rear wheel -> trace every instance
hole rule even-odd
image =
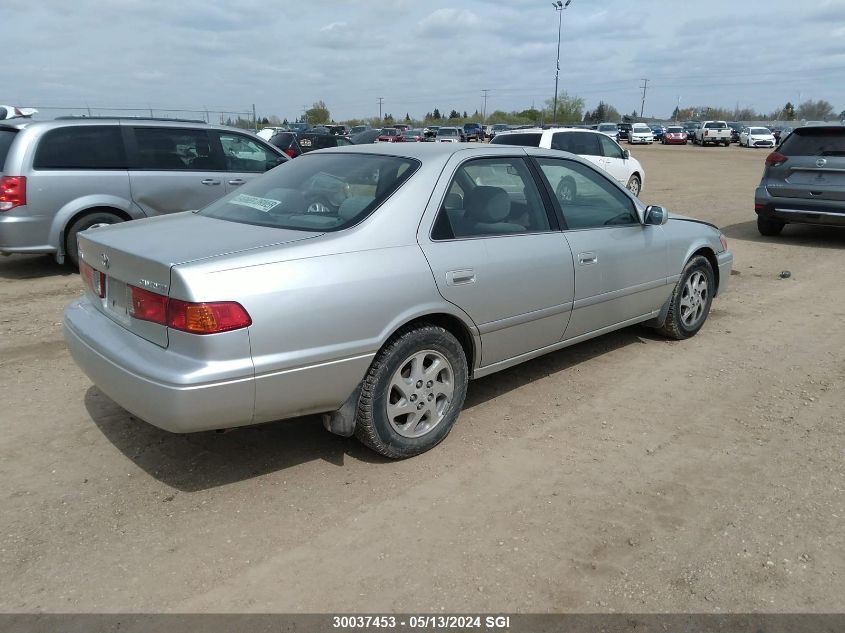
[[[438,444],[448,435],[462,408],[466,393],[468,377],[467,360],[461,345],[453,335],[442,327],[423,324],[399,331],[377,354],[364,380],[358,406],[355,435],[362,443],[384,456],[395,459],[409,457],[425,452]]]
[[[114,224],[125,221],[123,218],[114,213],[106,211],[97,211],[81,217],[72,223],[67,232],[65,243],[65,252],[67,261],[74,267],[78,269],[78,234],[82,231],[101,226]]]
[[[786,223],[780,221],[759,216],[757,218],[757,225],[759,233],[764,236],[776,236],[781,233]]]

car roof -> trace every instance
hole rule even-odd
[[[500,133],[503,135],[531,133],[536,133],[540,134],[547,133],[556,133],[560,132],[573,133],[598,133],[594,130],[582,128],[565,127],[560,126],[558,127],[541,128],[539,127],[523,128],[512,130],[506,130]]]
[[[75,126],[106,125],[129,125],[184,128],[186,127],[221,130],[251,134],[255,134],[252,131],[234,127],[207,123],[201,120],[129,117],[70,117],[66,118],[59,118],[47,121],[28,121],[27,128],[38,130],[44,130]]]

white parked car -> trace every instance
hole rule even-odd
[[[31,108],[20,108],[8,105],[0,105],[0,120],[7,120],[15,118],[29,118],[38,113],[38,110]]]
[[[628,144],[635,144],[640,143],[647,144],[652,144],[654,141],[654,135],[651,129],[648,125],[640,123],[634,123],[628,138]]]
[[[463,135],[462,130],[456,127],[440,127],[437,132],[436,142],[445,143],[460,143],[463,139]]]
[[[642,165],[614,140],[604,133],[590,130],[567,128],[556,128],[548,129],[533,128],[499,132],[490,142],[491,144],[529,146],[566,151],[576,155],[598,166],[628,189],[633,195],[638,196],[642,189],[645,181],[645,175]]]
[[[257,132],[257,136],[267,141],[268,141],[279,132],[283,131],[287,131],[287,127],[265,127]]]
[[[776,144],[775,137],[769,128],[761,127],[747,127],[742,130],[739,139],[739,145],[746,147],[764,147],[773,148]]]

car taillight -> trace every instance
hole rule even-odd
[[[105,298],[105,274],[96,270],[85,262],[81,260],[79,262],[79,270],[85,284],[94,294],[100,298]]]
[[[296,154],[295,150],[291,148],[286,149],[282,151],[291,158],[295,158]]]
[[[211,302],[195,303],[174,299],[130,285],[131,293],[130,315],[136,319],[154,322],[168,327],[195,334],[214,334],[244,328],[252,324],[251,317],[241,305],[235,302]]]
[[[765,164],[769,166],[777,166],[781,165],[787,161],[788,157],[778,152],[773,152],[767,156],[765,160]]]
[[[719,237],[721,245],[724,251],[728,251],[728,243],[726,238],[724,234],[720,234],[720,237]]]
[[[26,205],[26,177],[20,176],[2,176],[0,179],[0,212],[8,211],[16,207]]]

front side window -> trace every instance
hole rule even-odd
[[[551,148],[570,152],[574,154],[585,156],[602,156],[602,151],[599,143],[600,137],[607,138],[606,136],[594,133],[582,132],[558,132],[553,135]]]
[[[415,160],[390,156],[346,153],[329,153],[325,154],[306,154],[281,166],[277,169],[240,187],[237,192],[224,197],[199,211],[201,215],[218,219],[273,228],[313,231],[338,231],[357,224],[374,211],[419,168],[419,163]]]
[[[455,173],[433,227],[431,239],[442,240],[540,232],[551,230],[548,215],[525,160],[517,158],[474,159],[462,165]]]
[[[559,201],[568,229],[578,229],[601,228],[612,226],[640,224],[632,201],[621,189],[591,168],[571,160],[537,158],[542,173]]]
[[[204,130],[146,127],[137,127],[133,129],[136,141],[137,155],[134,167],[143,170],[184,171],[218,171],[223,169],[218,152],[212,151],[212,145],[208,133]]]
[[[127,162],[120,127],[116,125],[110,126],[70,126],[52,130],[44,134],[38,145],[34,160],[34,169],[127,169]]]
[[[622,148],[615,142],[607,136],[601,136],[599,139],[603,155],[609,158],[624,159]]]
[[[227,171],[238,172],[263,173],[279,164],[279,156],[271,151],[261,144],[243,135],[232,133],[220,133],[219,137],[222,148]]]
[[[519,146],[539,147],[541,142],[542,134],[540,133],[509,133],[498,135],[489,142],[492,144],[497,144]]]

